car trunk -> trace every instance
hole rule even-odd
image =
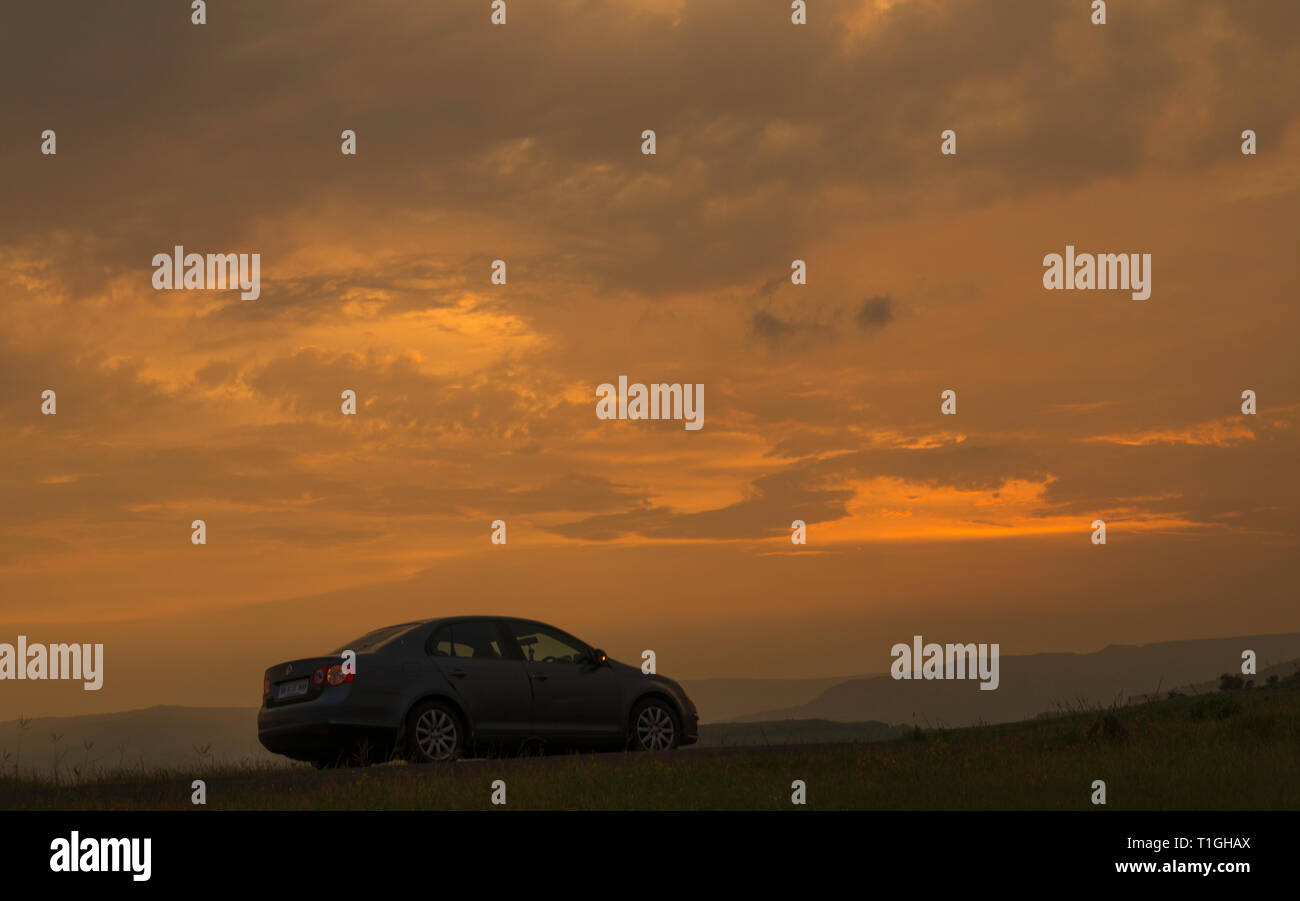
[[[338,655],[295,660],[275,665],[267,669],[264,674],[263,706],[273,708],[313,700],[318,697],[326,687],[324,677],[331,665],[341,663],[342,659]],[[320,678],[314,678],[319,670]],[[269,682],[269,694],[266,687]]]

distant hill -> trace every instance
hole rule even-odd
[[[279,759],[262,748],[256,737],[256,708],[161,706],[109,714],[31,719],[25,730],[18,721],[0,722],[0,772],[12,774],[16,763],[24,774],[36,770],[48,777],[57,761],[60,772],[72,775],[75,767],[84,772],[93,770],[180,768],[200,762],[199,749],[210,745],[201,759],[215,763],[263,762]]]
[[[1165,642],[1140,646],[1112,645],[1090,654],[1054,653],[1000,657],[1000,688],[981,692],[978,681],[896,680],[887,675],[848,680],[830,687],[804,704],[762,709],[734,718],[739,722],[797,719],[821,719],[849,722],[874,720],[937,727],[1014,721],[1081,704],[1104,705],[1179,688],[1190,694],[1195,683],[1216,687],[1219,673],[1240,673],[1242,649],[1255,650],[1261,668],[1300,659],[1300,633]]]
[[[1253,682],[1255,687],[1262,687],[1270,677],[1275,677],[1279,680],[1285,680],[1300,672],[1300,659],[1270,666],[1262,666],[1254,676],[1242,676],[1243,679]],[[1190,695],[1205,694],[1220,691],[1221,681],[1218,677],[1202,682],[1178,687],[1174,690],[1179,694]],[[1131,703],[1138,703],[1161,700],[1168,697],[1169,691],[1163,691],[1158,694],[1154,693],[1135,695],[1130,699]],[[1241,675],[1238,668],[1232,675]]]
[[[864,675],[819,678],[795,679],[717,678],[680,681],[701,714],[701,723],[716,723],[735,719],[759,710],[787,707],[807,703],[832,686],[854,679],[870,678]]]

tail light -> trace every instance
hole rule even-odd
[[[265,701],[269,699],[271,695],[271,682],[269,678],[264,678],[263,687],[263,700]]]
[[[324,684],[326,677],[326,671],[324,667],[322,667],[315,670],[312,677],[312,684],[316,686]]]
[[[354,673],[344,673],[342,664],[335,664],[330,666],[326,675],[326,680],[329,685],[338,685],[347,682],[354,682]]]

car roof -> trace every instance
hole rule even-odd
[[[509,621],[531,623],[542,625],[551,625],[542,621],[523,617],[488,614],[464,614],[445,616],[398,624],[388,627],[380,628],[394,628],[400,626],[417,626],[471,619],[480,619]]]

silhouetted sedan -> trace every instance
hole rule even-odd
[[[258,725],[259,741],[272,752],[324,766],[365,764],[385,760],[396,754],[418,763],[537,745],[544,750],[610,749],[667,750],[698,740],[698,713],[678,683],[615,661],[567,633],[543,623],[515,618],[475,616],[427,620],[381,628],[326,655],[281,663],[266,669]],[[356,656],[354,666],[345,654],[350,650]]]

